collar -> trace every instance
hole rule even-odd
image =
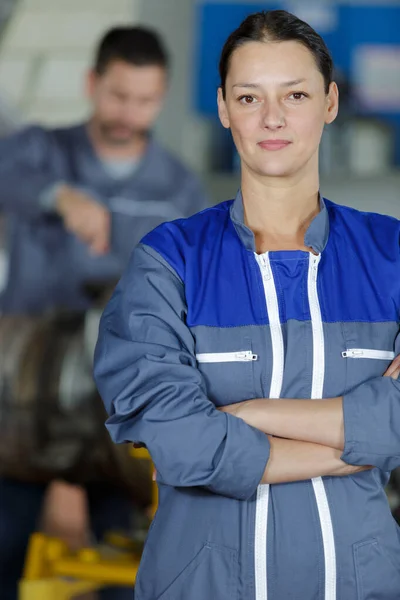
[[[313,249],[316,253],[320,254],[325,249],[329,235],[329,217],[325,202],[321,195],[319,195],[320,211],[311,222],[305,234],[304,241],[305,245]],[[231,219],[242,242],[249,251],[256,252],[254,233],[244,224],[244,212],[243,199],[241,190],[239,190],[231,206],[230,211]]]

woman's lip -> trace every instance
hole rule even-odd
[[[262,148],[268,150],[279,150],[284,148],[288,146],[291,142],[290,142],[286,140],[264,140],[266,141],[259,142],[258,145]]]

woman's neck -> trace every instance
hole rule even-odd
[[[319,213],[319,177],[294,180],[284,182],[275,178],[269,180],[258,178],[243,172],[242,181],[242,190],[245,222],[255,235],[257,253],[261,253],[270,250],[310,250],[304,243],[304,236],[312,220]]]

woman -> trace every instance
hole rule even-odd
[[[135,591],[135,600],[398,600],[400,596],[400,534],[390,512],[384,489],[390,470],[400,465],[400,403],[399,362],[393,361],[398,345],[400,291],[399,222],[392,218],[357,212],[319,197],[318,150],[323,127],[335,119],[338,109],[338,88],[332,80],[332,62],[324,42],[312,28],[284,10],[253,14],[227,39],[220,62],[221,86],[217,94],[221,124],[231,130],[242,164],[241,190],[235,198],[188,219],[162,225],[143,239],[103,316],[95,368],[97,382],[110,416],[107,425],[114,441],[146,444],[157,467],[160,505],[145,546]]]

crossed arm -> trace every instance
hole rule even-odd
[[[182,315],[186,314],[185,287],[176,270],[152,247],[144,243],[135,249],[128,267],[103,314],[95,360],[95,378],[109,415],[107,427],[114,441],[140,444],[147,446],[157,470],[159,483],[176,487],[201,487],[213,493],[241,500],[251,498],[260,483],[277,483],[304,480],[320,476],[348,475],[374,466],[389,472],[400,465],[400,381],[396,381],[400,365],[395,361],[384,377],[375,377],[359,385],[341,398],[326,400],[265,400],[253,401],[218,410],[208,397],[205,383],[196,364],[194,338]],[[166,248],[171,245],[169,229],[154,234],[147,242],[158,243],[160,237]],[[396,353],[400,354],[400,343],[396,343]]]
[[[269,460],[263,476],[262,483],[280,483],[305,479],[321,476],[340,476],[352,474],[372,468],[364,465],[355,466],[345,463],[341,458],[344,448],[343,396],[324,400],[274,399],[255,399],[227,406],[219,409],[244,420],[248,424],[268,434],[271,448]],[[384,375],[396,379],[400,373],[400,357],[396,357]]]

